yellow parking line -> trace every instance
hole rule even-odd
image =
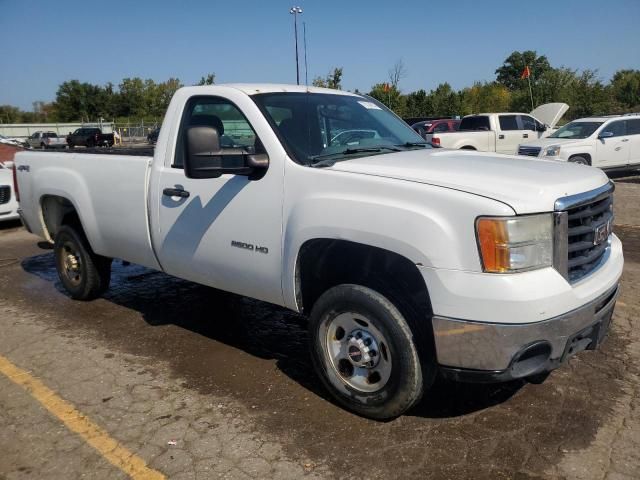
[[[121,445],[104,430],[95,424],[80,412],[70,403],[62,398],[29,373],[12,364],[8,359],[0,355],[0,372],[10,379],[14,383],[24,388],[31,396],[37,400],[53,415],[63,422],[68,429],[78,434],[107,460],[135,480],[156,480],[165,479],[164,475],[159,472],[148,467],[143,459],[139,457]]]

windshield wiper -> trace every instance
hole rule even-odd
[[[427,142],[406,142],[402,144],[398,144],[395,146],[406,147],[406,148],[413,147],[425,147],[429,145],[431,145]]]
[[[381,152],[385,150],[396,152],[403,151],[395,146],[375,146],[373,147],[368,147],[348,148],[342,151],[332,153],[316,155],[308,158],[311,160],[310,166],[329,166],[339,159],[332,159],[332,157],[345,156],[363,153],[372,153]],[[331,158],[332,160],[330,164],[324,163]]]

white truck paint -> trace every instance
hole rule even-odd
[[[640,168],[640,114],[629,114],[601,117],[591,117],[575,120],[564,126],[546,138],[530,142],[523,142],[518,149],[519,154],[553,160],[558,160],[590,165],[607,170],[632,170]]]
[[[457,132],[440,133],[433,136],[432,142],[444,148],[463,149],[510,154],[516,154],[519,145],[528,139],[537,139],[550,134],[569,107],[563,103],[552,103],[539,106],[529,114],[519,113],[486,113],[464,116]]]
[[[189,280],[284,306],[310,316],[310,344],[316,369],[328,389],[342,405],[362,415],[380,419],[398,415],[417,402],[438,371],[452,378],[501,381],[549,371],[565,361],[572,352],[594,347],[603,339],[614,305],[624,260],[620,242],[611,232],[611,185],[602,171],[557,162],[428,148],[418,135],[373,99],[342,91],[284,85],[225,85],[182,88],[173,96],[152,157],[72,153],[19,152],[16,158],[22,217],[29,231],[54,243],[60,279],[74,298],[90,299],[108,285],[110,258],[121,258]],[[593,244],[572,242],[573,216],[587,205],[596,209],[586,236]],[[224,123],[244,118],[254,135],[232,137],[225,133]],[[376,130],[365,139],[339,132]]]

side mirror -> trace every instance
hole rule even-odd
[[[4,167],[8,169],[12,169],[15,168],[15,165],[13,161],[7,161],[3,163]]]
[[[539,124],[536,130],[539,132],[544,132],[549,128],[548,125],[544,124]]]
[[[600,139],[610,138],[614,136],[614,133],[610,131],[602,131],[598,136],[599,140]]]
[[[247,176],[251,180],[257,180],[263,177],[269,167],[269,157],[265,154],[249,154],[245,150],[237,148],[221,148],[219,134],[217,128],[206,126],[191,126],[186,129],[186,149],[184,161],[184,168],[186,177],[196,179],[217,178],[224,174],[230,174]]]

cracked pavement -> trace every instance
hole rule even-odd
[[[640,196],[640,180],[619,180],[616,192],[616,231],[623,241],[626,260],[622,289],[609,337],[600,350],[581,353],[539,385],[522,382],[494,385],[469,385],[440,381],[419,406],[397,420],[383,423],[358,418],[330,402],[309,363],[304,319],[278,307],[213,290],[132,265],[114,268],[113,287],[103,298],[87,303],[71,301],[62,291],[55,273],[51,252],[37,248],[37,239],[15,224],[0,227],[0,355],[37,378],[154,469],[176,479],[209,478],[377,478],[482,478],[640,479],[640,213],[636,210]],[[31,478],[126,478],[125,474],[108,461],[19,386],[0,373],[0,480]]]

